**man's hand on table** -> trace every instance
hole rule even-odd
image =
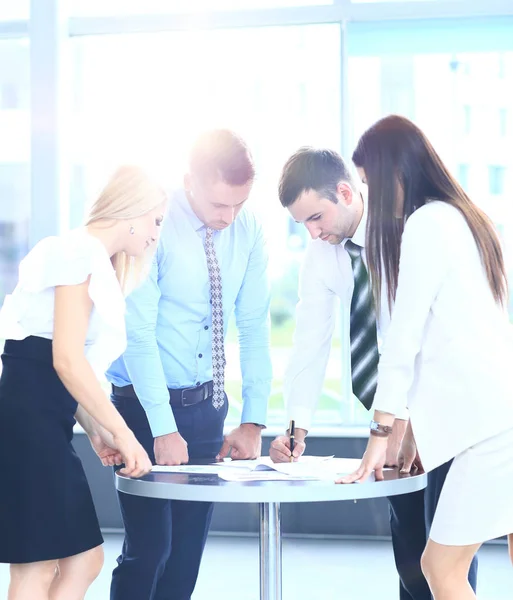
[[[229,455],[231,450],[231,458],[235,460],[255,459],[261,456],[261,434],[262,428],[258,425],[251,423],[243,423],[224,437],[224,441],[220,451],[216,458],[220,461]]]
[[[174,465],[187,464],[189,460],[187,443],[182,437],[179,432],[176,432],[161,436],[156,437],[154,441],[154,451],[156,463],[158,465]]]

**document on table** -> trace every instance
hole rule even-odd
[[[334,480],[339,476],[350,473],[357,469],[360,464],[360,459],[346,459],[329,456],[322,457],[316,456],[301,456],[298,461],[291,463],[273,463],[269,456],[253,460],[226,460],[206,465],[197,465],[153,466],[152,472],[200,474],[217,474],[221,479],[229,481],[301,480]]]
[[[273,463],[269,456],[253,461],[234,461],[222,464],[227,466],[218,471],[218,477],[228,481],[254,481],[277,480],[334,480],[339,476],[350,473],[357,469],[361,461],[357,459],[345,459],[330,457],[303,456],[297,462],[287,463]]]
[[[152,468],[152,472],[159,473],[159,472],[172,473],[201,474],[218,474],[221,465],[210,464],[212,465],[190,465],[186,464],[184,465],[154,465]]]
[[[273,468],[273,464],[269,457],[264,457],[260,459],[250,460],[227,460],[205,465],[191,465],[187,464],[181,465],[156,465],[152,467],[152,472],[180,473],[199,474],[218,474],[225,471],[244,472],[250,473],[257,472],[269,473],[270,472],[278,472],[278,470]],[[287,463],[284,467],[284,475],[288,475],[288,471],[294,470],[294,466],[290,469],[291,464]],[[311,459],[326,460],[333,457],[303,457],[306,459]],[[301,463],[304,467],[305,464],[313,464],[313,460],[306,460]],[[296,465],[300,463],[292,463]]]

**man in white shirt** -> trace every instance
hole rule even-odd
[[[353,177],[339,154],[327,149],[300,148],[286,163],[281,174],[279,191],[280,201],[296,221],[305,225],[312,238],[305,257],[300,276],[294,345],[285,375],[284,398],[288,419],[294,419],[296,428],[294,456],[298,458],[305,450],[305,441],[322,389],[336,317],[336,297],[351,315],[349,324],[352,382],[353,392],[367,409],[371,407],[376,387],[380,340],[386,336],[390,318],[386,291],[382,291],[377,324],[366,266],[365,245],[366,223],[366,205]],[[420,567],[420,561],[441,489],[450,465],[446,464],[431,473],[427,490],[389,498],[391,513],[391,527],[395,559],[400,578],[400,600],[431,600],[431,594]],[[387,466],[397,466],[399,450],[408,420],[407,411],[397,416],[387,450]],[[275,462],[291,460],[288,434],[276,438],[271,445],[270,455]],[[469,578],[475,589],[477,564],[473,563]]]

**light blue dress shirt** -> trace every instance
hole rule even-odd
[[[178,431],[169,400],[168,388],[183,388],[196,386],[212,379],[211,324],[210,288],[204,246],[206,227],[191,209],[184,192],[180,190],[172,196],[150,275],[127,299],[126,320],[128,343],[125,353],[112,364],[106,375],[110,382],[120,387],[132,384],[145,411],[154,437]],[[230,227],[214,233],[214,241],[222,278],[225,337],[230,315],[234,309],[239,336],[243,405],[241,421],[265,425],[272,375],[269,332],[270,325],[269,316],[270,295],[267,273],[268,260],[262,229],[251,212],[244,207]]]

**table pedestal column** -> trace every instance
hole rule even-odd
[[[282,600],[282,586],[281,543],[280,504],[275,502],[260,504],[260,600]]]

